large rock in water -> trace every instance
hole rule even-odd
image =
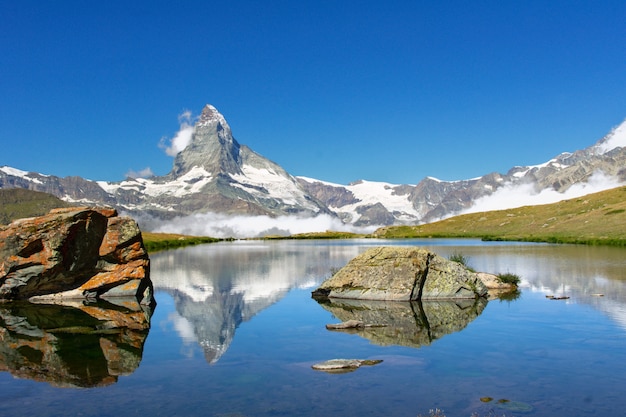
[[[354,258],[334,275],[321,284],[313,293],[313,298],[338,298],[372,300],[390,300],[401,301],[424,300],[459,299],[483,297],[487,295],[487,289],[478,276],[459,263],[448,260],[423,248],[409,247],[378,247],[370,249]]]
[[[17,220],[9,225],[0,228],[0,300],[29,299],[33,300],[86,298],[91,299],[114,297],[135,297],[141,304],[154,304],[153,290],[149,275],[149,258],[137,223],[131,218],[117,216],[115,209],[66,208],[53,210],[45,216]]]

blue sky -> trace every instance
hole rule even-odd
[[[467,179],[495,171],[504,172],[514,165],[539,164],[560,153],[589,147],[626,118],[626,1],[613,1],[366,1],[100,1],[0,1],[0,139],[3,149],[0,165],[60,176],[76,175],[95,180],[121,181],[128,172],[149,168],[159,176],[170,171],[173,161],[158,144],[173,137],[179,128],[178,116],[188,109],[196,116],[207,102],[214,105],[227,119],[237,140],[284,167],[290,173],[343,184],[360,179],[415,184],[427,175],[446,180]]]

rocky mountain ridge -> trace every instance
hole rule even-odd
[[[563,153],[543,164],[532,166],[517,166],[512,168],[505,174],[493,172],[477,178],[457,181],[443,181],[430,177],[425,178],[415,186],[362,181],[358,181],[346,186],[300,177],[301,184],[312,196],[323,202],[344,221],[358,225],[379,224],[409,224],[426,223],[459,214],[471,208],[478,199],[491,196],[499,189],[525,186],[526,193],[539,193],[545,190],[552,190],[558,193],[564,193],[574,185],[587,183],[595,174],[613,178],[615,183],[626,183],[626,121],[625,121],[592,146],[572,153]]]
[[[154,224],[186,216],[208,213],[270,217],[291,216],[310,218],[323,215],[340,220],[343,224],[358,227],[424,223],[451,216],[469,209],[478,201],[508,187],[525,186],[530,193],[546,190],[562,193],[577,184],[583,184],[600,172],[618,182],[626,182],[626,121],[589,148],[571,153],[564,153],[541,165],[511,168],[506,174],[490,173],[478,178],[458,181],[442,181],[428,176],[415,185],[357,181],[346,186],[304,177],[294,177],[277,164],[236,141],[224,116],[211,105],[206,105],[194,127],[190,143],[176,155],[171,172],[166,175],[148,178],[129,178],[120,182],[92,181],[76,177],[62,178],[0,166],[0,188],[22,188],[50,193],[66,201],[89,205],[107,205],[134,217],[143,217],[142,228],[151,230],[151,222],[144,219],[154,219]]]

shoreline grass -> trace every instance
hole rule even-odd
[[[219,242],[230,239],[222,239],[209,237],[164,233],[142,232],[142,236],[145,249],[150,253],[187,246],[202,244]]]

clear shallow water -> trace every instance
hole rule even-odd
[[[471,240],[435,240],[401,241],[358,240],[354,241],[244,242],[212,244],[152,255],[152,277],[157,290],[157,305],[141,352],[128,360],[137,366],[126,366],[109,385],[92,388],[61,388],[33,379],[15,379],[9,371],[0,373],[0,416],[43,415],[119,416],[134,415],[179,416],[426,416],[429,409],[440,408],[449,416],[470,416],[474,411],[480,415],[587,416],[621,415],[626,407],[626,397],[622,394],[626,381],[626,253],[623,249],[526,244],[490,243]],[[441,311],[458,311],[448,306],[421,306],[430,328],[429,337],[416,337],[424,328],[399,325],[396,339],[387,335],[326,331],[325,324],[339,322],[346,309],[324,307],[310,298],[310,292],[330,274],[366,248],[383,244],[428,246],[444,257],[456,252],[463,253],[475,269],[490,272],[514,272],[523,278],[521,298],[509,302],[491,300],[475,314],[457,315],[457,325],[445,326],[437,321]],[[334,358],[383,359],[382,363],[344,374],[328,374],[310,369],[312,364]],[[395,320],[420,308],[403,306],[389,314],[391,307],[369,306],[360,309]],[[77,348],[75,368],[88,361]],[[547,300],[546,294],[571,296],[568,300]],[[487,404],[480,398],[493,397]],[[499,399],[511,400],[503,405]]]

